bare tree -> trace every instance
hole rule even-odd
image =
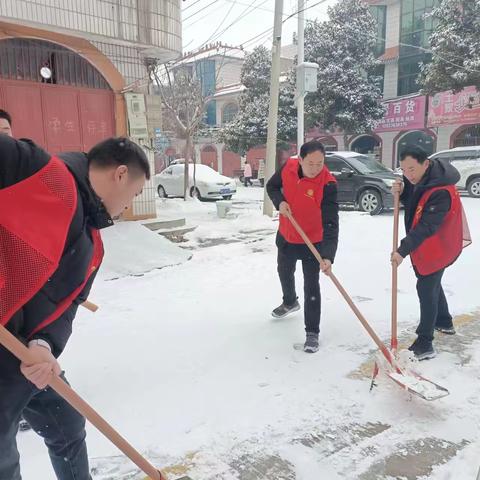
[[[193,145],[193,140],[201,127],[204,120],[208,103],[213,99],[221,69],[225,64],[225,53],[230,48],[221,46],[224,50],[221,57],[221,62],[215,64],[215,72],[213,86],[210,91],[203,83],[202,69],[197,67],[197,63],[193,57],[191,62],[182,61],[165,64],[161,64],[155,59],[148,59],[147,66],[150,78],[154,83],[160,94],[164,108],[167,113],[167,122],[172,126],[179,138],[185,140],[184,200],[189,194],[189,161],[194,158]],[[220,44],[218,44],[215,56],[217,59]]]

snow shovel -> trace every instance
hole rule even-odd
[[[148,475],[147,479],[156,480],[168,480],[165,476],[151,464],[136,450],[86,402],[64,381],[59,376],[53,375],[48,385],[74,408],[87,419],[145,473]],[[21,361],[28,364],[32,363],[31,353],[28,348],[9,332],[4,326],[0,325],[0,343]],[[187,477],[184,477],[185,480],[192,480]]]
[[[398,385],[409,392],[418,396],[427,401],[435,400],[443,397],[449,395],[448,390],[421,376],[415,372],[403,369],[399,366],[393,354],[381,340],[360,311],[334,274],[331,272],[328,276],[339,291],[379,349],[390,367],[385,374]],[[287,212],[287,217],[317,260],[322,266],[324,262],[320,254],[291,214]]]

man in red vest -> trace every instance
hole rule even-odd
[[[425,151],[415,146],[410,146],[403,151],[400,158],[400,164],[404,175],[403,182],[397,181],[394,186],[394,190],[401,193],[401,200],[405,207],[405,224],[407,235],[401,242],[399,249],[391,254],[391,261],[398,266],[406,256],[410,255],[417,279],[417,290],[420,303],[420,322],[416,332],[418,337],[409,348],[419,360],[431,359],[437,355],[433,346],[434,330],[450,335],[456,334],[441,282],[445,269],[455,261],[464,247],[470,243],[466,233],[468,228],[463,219],[463,210],[459,194],[455,186],[460,178],[459,172],[447,162],[428,159]]]
[[[278,248],[277,267],[283,293],[283,303],[272,311],[272,317],[281,318],[300,309],[295,289],[295,280],[294,275],[297,261],[301,259],[304,276],[304,313],[306,336],[304,351],[308,353],[318,352],[319,346],[319,331],[321,308],[319,277],[320,267],[326,275],[330,273],[337,248],[339,227],[338,216],[337,189],[336,181],[324,164],[325,156],[324,146],[318,140],[304,143],[300,150],[300,158],[290,158],[283,167],[274,174],[267,184],[267,192],[274,205],[280,213],[280,224],[276,242]],[[321,267],[286,216],[287,212],[292,214],[323,257],[324,261]]]
[[[118,216],[142,190],[145,182],[150,176],[149,163],[142,148],[125,138],[107,139],[91,149],[88,154],[74,153],[51,156],[28,140],[17,141],[5,135],[0,135],[0,323],[28,347],[36,361],[31,364],[22,364],[4,348],[0,348],[0,480],[21,480],[16,437],[19,420],[22,414],[35,431],[44,438],[58,480],[90,480],[84,418],[47,386],[52,375],[63,375],[58,360],[72,332],[72,323],[79,305],[86,300],[103,256],[103,247],[99,230],[113,224],[112,217]]]

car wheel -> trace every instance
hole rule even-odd
[[[222,199],[226,200],[230,200],[232,199],[232,195],[227,195],[222,197],[224,198]]]
[[[167,198],[167,195],[165,190],[163,186],[159,185],[157,188],[157,192],[159,197],[162,198]]]
[[[374,190],[366,190],[361,193],[358,201],[359,207],[361,211],[369,213],[372,215],[376,215],[380,213],[383,209],[383,205],[381,195],[378,191]]]
[[[469,182],[467,188],[469,195],[475,198],[480,198],[480,177],[475,178]]]
[[[190,191],[190,196],[193,198],[197,198],[198,200],[202,200],[202,197],[200,192],[198,188],[196,187],[192,187]]]

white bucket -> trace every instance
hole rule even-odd
[[[226,218],[227,215],[229,211],[232,207],[232,203],[233,202],[224,200],[222,201],[218,201],[216,202],[217,212],[217,216],[220,218]]]

